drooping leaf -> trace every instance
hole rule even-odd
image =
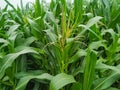
[[[38,40],[34,37],[30,37],[26,39],[24,45],[27,46],[28,46],[36,40]]]
[[[95,80],[94,85],[94,89],[92,90],[100,90],[98,89],[103,90],[105,89],[105,90],[111,86],[115,81],[119,80],[120,76],[118,73],[114,72],[112,74],[107,77],[103,78],[98,78],[100,79]]]
[[[31,75],[23,76],[18,83],[16,88],[14,89],[17,90],[24,90],[28,82],[32,79],[45,80],[50,80],[54,77],[47,73],[43,73],[45,74],[37,75]]]
[[[18,29],[20,25],[18,24],[14,24],[16,25],[11,26],[8,31],[8,32],[5,33],[9,36],[14,32],[14,31]]]
[[[8,43],[8,41],[2,38],[0,38],[0,43]]]
[[[58,90],[67,85],[68,84],[76,82],[73,77],[73,76],[65,74],[66,73],[61,73],[59,74],[54,77],[53,78],[50,83],[50,90]]]
[[[0,79],[4,76],[5,72],[6,69],[11,66],[15,59],[19,56],[23,54],[30,53],[36,53],[37,55],[37,53],[33,48],[29,47],[19,47],[18,49],[19,51],[18,52],[9,54],[3,57],[2,62],[2,66],[0,66],[0,73],[1,71],[0,75]]]
[[[81,49],[79,50],[69,59],[69,63],[74,63],[72,62],[78,61],[76,60],[82,56],[86,56],[86,51]]]
[[[105,44],[105,41],[101,41],[103,40],[99,41],[98,41],[90,43],[89,47],[91,50],[96,49],[98,49],[100,47],[104,47],[106,50],[107,48]]]
[[[95,16],[97,17],[92,18],[87,22],[86,27],[90,28],[92,26],[97,23],[100,19],[101,19],[103,18],[99,16]]]
[[[97,62],[96,67],[96,69],[109,69],[114,71],[119,74],[120,74],[119,68],[120,70],[120,65],[116,66],[112,66],[104,64],[100,62]]]
[[[120,79],[120,73],[119,68],[120,70],[120,65],[116,66],[111,66],[104,64],[100,62],[97,62],[96,67],[96,69],[100,69],[104,70],[102,69],[109,70],[107,69],[112,70],[112,75],[111,73],[108,77],[102,78],[98,78],[100,79],[95,80],[94,84],[95,86],[94,85],[94,90],[102,89],[106,89],[110,87],[114,82]]]

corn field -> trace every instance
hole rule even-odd
[[[24,0],[20,0],[20,6],[16,7],[9,2],[9,0],[4,1],[8,4],[2,9],[0,9],[0,90],[120,90],[120,0],[74,0],[73,2],[70,0],[53,0],[49,3],[46,3],[45,0],[37,0],[33,3],[30,2],[23,6]],[[9,6],[12,9],[8,9]]]

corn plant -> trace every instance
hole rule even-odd
[[[7,0],[5,0],[7,4],[5,8],[0,10],[0,90],[62,90],[119,90],[120,88],[120,53],[120,48],[119,15],[119,4],[120,6],[119,0],[89,0],[91,1],[83,0],[74,0],[73,2],[70,0],[53,0],[49,3],[47,3],[43,0],[35,0],[35,3],[30,2],[23,6],[23,1],[21,0],[21,5],[16,8]],[[8,10],[8,6],[12,8]]]

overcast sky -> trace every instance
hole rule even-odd
[[[15,6],[15,7],[20,4],[20,0],[7,0]],[[0,7],[3,8],[4,8],[6,4],[4,0],[0,0]],[[24,6],[27,2],[34,2],[36,0],[23,0],[23,2]],[[46,2],[50,2],[50,0],[46,0]]]

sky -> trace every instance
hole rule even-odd
[[[11,4],[15,6],[15,7],[20,4],[20,0],[8,0]],[[6,4],[4,0],[0,0],[0,8],[4,8]],[[27,2],[34,2],[36,0],[23,0],[23,2],[24,6]],[[50,0],[46,0],[46,2],[50,2]]]

